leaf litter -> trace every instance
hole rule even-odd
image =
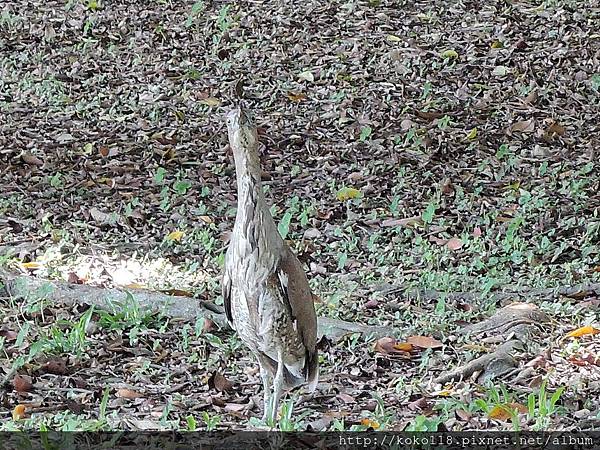
[[[403,429],[416,418],[406,405],[441,403],[435,392],[449,392],[468,404],[479,395],[474,383],[465,379],[454,391],[426,383],[453,361],[443,348],[462,348],[456,331],[468,310],[468,321],[486,314],[486,299],[464,302],[413,300],[389,293],[371,301],[378,285],[399,283],[442,291],[489,291],[513,284],[597,282],[598,233],[599,63],[594,47],[598,10],[562,1],[543,4],[492,2],[472,9],[468,4],[369,2],[308,2],[302,10],[285,4],[195,3],[174,0],[161,3],[86,2],[11,2],[0,21],[3,94],[0,99],[0,248],[17,248],[12,266],[39,275],[109,286],[121,281],[162,290],[181,290],[218,303],[219,262],[235,212],[235,181],[221,115],[242,96],[256,114],[264,153],[265,184],[278,221],[289,211],[286,233],[307,263],[321,314],[395,327],[407,342],[393,338],[378,345],[348,337],[334,345],[323,342],[323,381],[315,398],[297,405],[314,418],[343,410],[346,424]],[[184,324],[164,319],[164,325],[91,330],[84,354],[54,349],[20,367],[13,390],[0,391],[0,403],[16,419],[65,410],[96,419],[105,389],[109,393],[107,409],[120,417],[112,426],[151,428],[185,427],[187,414],[222,414],[221,427],[246,427],[238,418],[260,387],[258,374],[241,368],[253,364],[234,337],[219,333],[213,323]],[[563,312],[539,300],[560,318],[552,354],[543,356],[519,389],[531,389],[542,374],[554,388],[569,384],[568,415],[555,420],[553,427],[573,424],[586,399],[598,398],[597,342],[581,323],[598,312],[597,291],[573,303],[561,298]],[[10,360],[0,359],[4,372],[59,320],[75,322],[83,312],[63,305],[44,305],[24,318],[34,326],[19,338],[17,310],[3,300],[1,331]],[[449,429],[506,429],[506,408],[520,412],[520,402],[505,400],[492,415],[458,413],[441,418]],[[389,423],[369,415],[376,408],[372,393],[380,395],[394,419]],[[582,346],[576,349],[563,339],[570,331]],[[598,401],[592,400],[584,406],[598,413]]]

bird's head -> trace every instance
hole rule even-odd
[[[232,110],[227,114],[226,119],[230,145],[235,155],[241,151],[245,153],[252,151],[257,154],[258,142],[257,131],[252,119],[248,111],[240,107]]]

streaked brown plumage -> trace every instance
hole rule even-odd
[[[283,390],[305,383],[314,391],[318,378],[318,362],[316,346],[317,321],[309,285],[301,264],[280,235],[265,201],[260,178],[261,170],[256,129],[246,112],[240,108],[227,113],[227,122],[230,145],[234,153],[237,181],[238,205],[235,223],[226,255],[222,289],[227,318],[240,337],[258,359],[264,390],[264,419],[277,417],[278,406]]]

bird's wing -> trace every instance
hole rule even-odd
[[[225,266],[222,279],[222,293],[224,305],[225,313],[228,321],[231,327],[235,330],[231,309],[231,290],[232,284],[230,275],[227,264],[226,262]]]
[[[306,358],[304,370],[306,379],[311,385],[316,384],[318,365],[316,345],[317,331],[317,323],[312,294],[304,271],[300,262],[288,247],[284,244],[283,253],[276,271],[283,298],[292,318],[295,322],[297,331],[306,350]]]

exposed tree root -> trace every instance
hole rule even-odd
[[[213,303],[184,296],[170,295],[143,289],[129,289],[105,288],[82,284],[74,284],[61,281],[54,281],[20,275],[0,270],[0,281],[4,286],[5,295],[14,298],[43,298],[57,303],[62,302],[66,304],[87,304],[110,310],[117,304],[126,302],[129,298],[133,297],[142,309],[159,312],[168,317],[174,317],[195,320],[203,317],[211,320],[222,329],[229,330],[229,325],[221,307]],[[351,333],[358,333],[379,337],[392,334],[393,330],[388,327],[363,325],[330,318],[318,317],[318,329],[319,339],[323,336],[334,342]]]
[[[485,343],[502,342],[493,351],[475,359],[456,369],[446,372],[434,379],[436,383],[446,383],[452,380],[464,379],[473,376],[483,380],[496,378],[514,371],[518,361],[513,357],[514,353],[524,350],[539,332],[541,327],[550,322],[550,318],[535,305],[528,303],[514,303],[499,310],[491,317],[481,322],[464,327],[462,332],[476,337],[481,342]]]

